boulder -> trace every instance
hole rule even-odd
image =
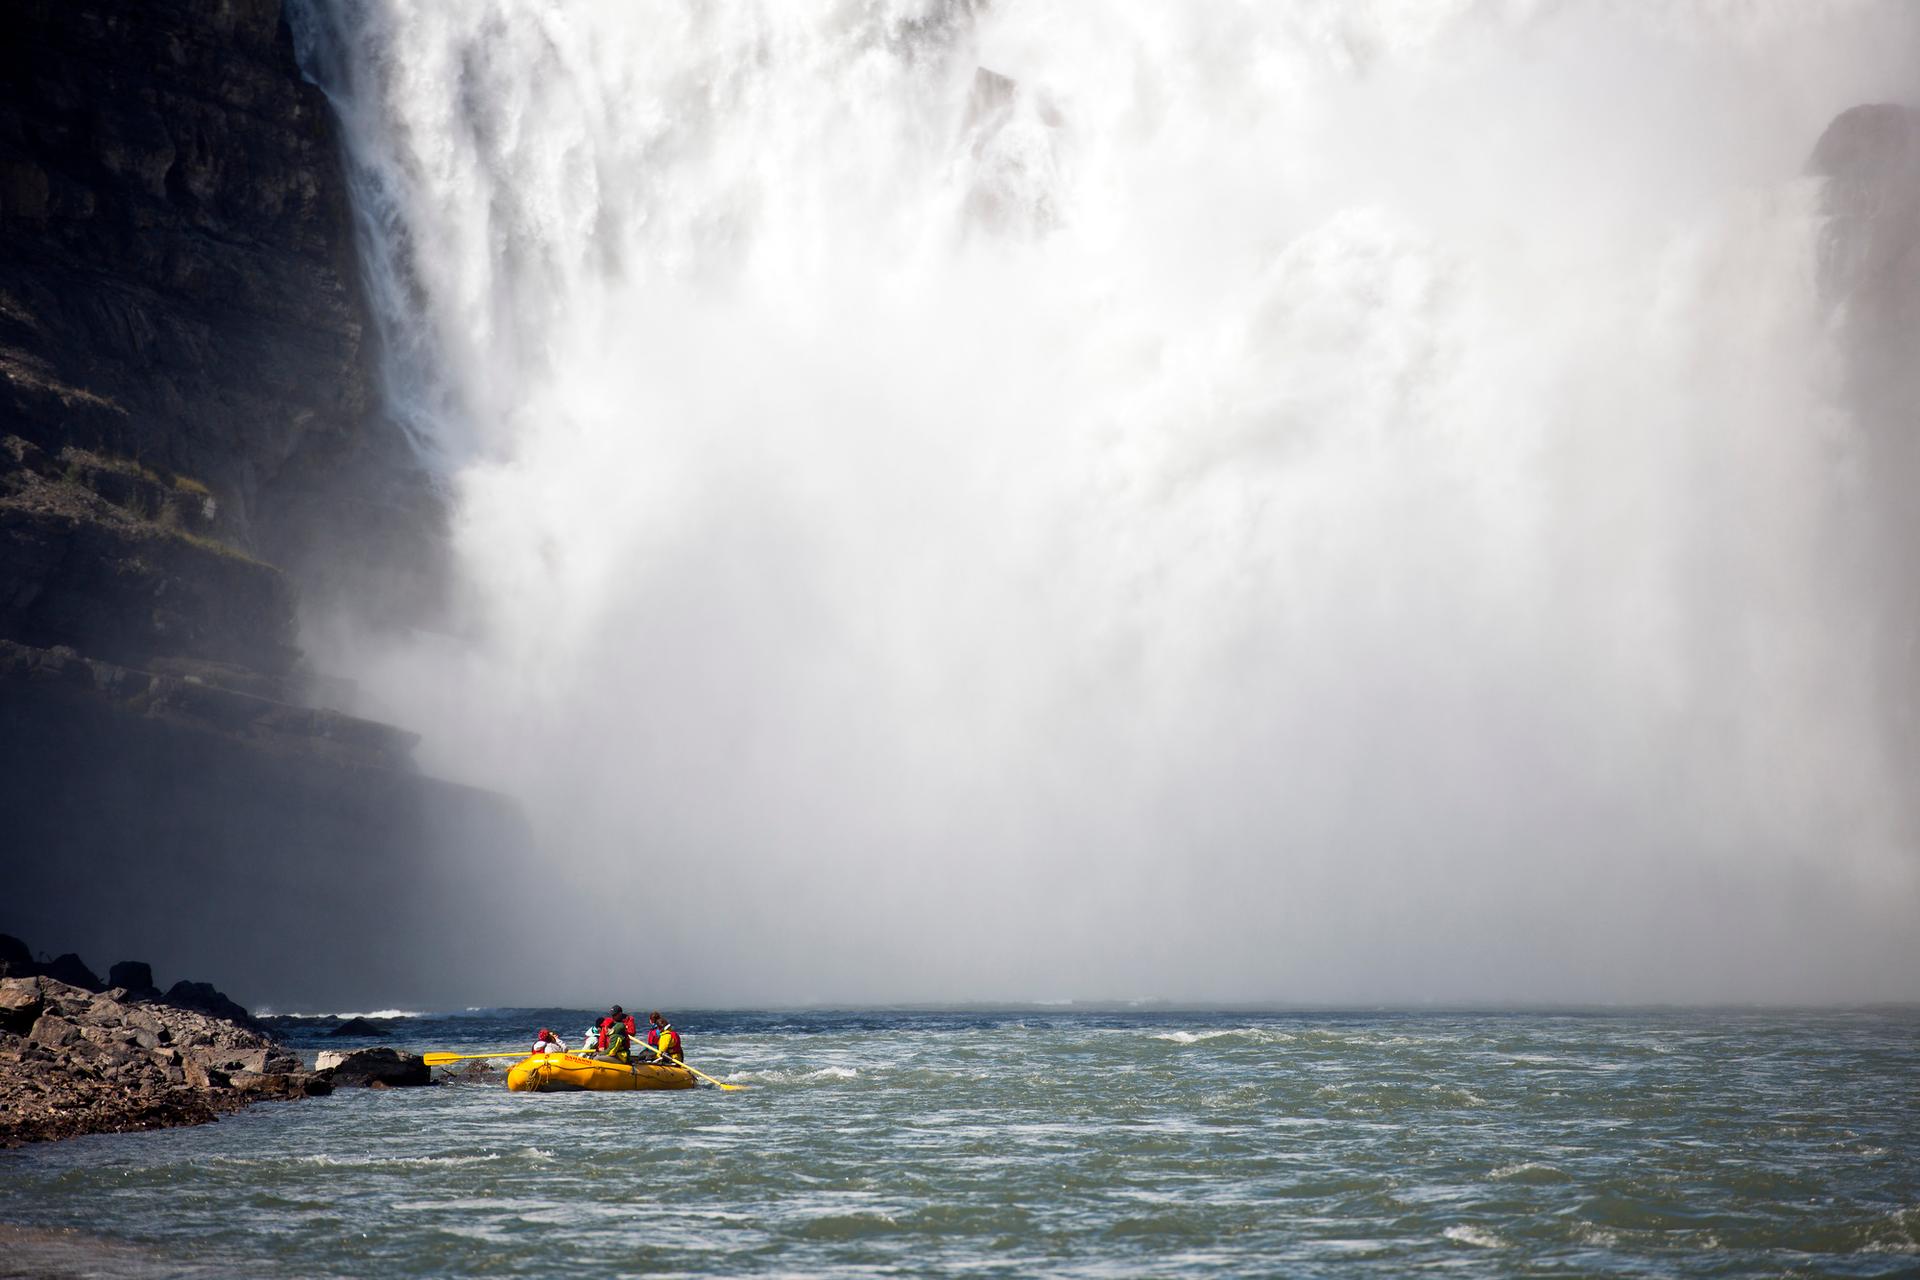
[[[200,1059],[189,1057],[183,1060],[181,1065],[186,1083],[193,1088],[204,1090],[224,1089],[230,1085],[230,1078],[224,1071],[205,1065]]]
[[[100,992],[106,990],[106,985],[81,959],[77,954],[69,952],[61,955],[40,969],[43,975],[89,992]]]
[[[207,983],[181,980],[168,989],[162,998],[165,1003],[175,1007],[208,1014],[256,1031],[261,1030],[247,1010]]]
[[[290,1100],[313,1096],[324,1096],[332,1092],[333,1085],[319,1074],[302,1072],[268,1073],[239,1072],[231,1077],[231,1088],[253,1100],[285,1099]]]
[[[122,961],[111,966],[107,982],[111,988],[125,988],[127,1000],[148,1001],[159,999],[160,993],[154,985],[151,967],[143,961]]]
[[[0,977],[32,977],[39,971],[30,950],[21,940],[10,935],[0,934]]]
[[[0,1030],[17,1035],[27,1035],[44,1008],[44,1000],[38,982],[31,978],[0,978]]]
[[[407,1087],[427,1085],[432,1082],[431,1071],[420,1056],[385,1047],[374,1047],[343,1053],[328,1051],[320,1054],[315,1062],[319,1072],[332,1086]]]
[[[36,1019],[29,1037],[30,1042],[49,1048],[58,1048],[76,1045],[83,1042],[79,1026],[65,1018],[48,1013]]]
[[[243,1072],[257,1074],[266,1073],[268,1066],[268,1051],[264,1048],[242,1049],[216,1047],[194,1049],[191,1056],[211,1068],[228,1073]]]

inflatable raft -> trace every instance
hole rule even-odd
[[[550,1053],[529,1056],[508,1070],[507,1089],[519,1092],[543,1092],[584,1090],[615,1091],[694,1088],[697,1083],[696,1077],[683,1067],[656,1064],[624,1064],[564,1053]]]

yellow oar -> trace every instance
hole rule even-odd
[[[516,1049],[485,1053],[459,1054],[448,1052],[435,1052],[422,1055],[425,1063],[429,1066],[438,1066],[453,1062],[466,1060],[532,1056],[526,1050]]]
[[[728,1084],[689,1066],[682,1059],[668,1055],[660,1054],[655,1050],[658,1056],[681,1067],[702,1079],[706,1080],[724,1090],[732,1091],[745,1089],[750,1086],[738,1084]]]

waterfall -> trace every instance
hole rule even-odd
[[[429,767],[519,796],[542,834],[555,892],[539,913],[593,937],[637,939],[649,979],[688,998],[1728,999],[1911,993],[1920,877],[1902,825],[1904,777],[1876,734],[1857,433],[1846,409],[1835,326],[1813,287],[1820,196],[1804,157],[1836,111],[1919,84],[1920,17],[1901,4],[1287,3],[647,0],[310,0],[296,12],[304,59],[340,112],[393,409],[453,494],[458,603],[446,637],[396,640],[313,627],[312,644],[361,678],[380,715],[421,729]]]

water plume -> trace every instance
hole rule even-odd
[[[519,796],[541,834],[552,898],[528,910],[638,953],[650,987],[684,1000],[1135,998],[1323,1000],[1870,999],[1920,991],[1905,766],[1884,751],[1869,662],[1872,580],[1835,326],[1813,283],[1820,191],[1801,166],[1836,111],[1920,84],[1920,17],[1902,5],[1306,4],[641,3],[313,0],[299,22],[307,60],[343,117],[394,411],[447,478],[460,578],[449,636],[396,640],[310,619],[310,644],[361,678],[373,712],[423,730],[429,767]],[[531,999],[599,992],[603,961],[516,967]]]

